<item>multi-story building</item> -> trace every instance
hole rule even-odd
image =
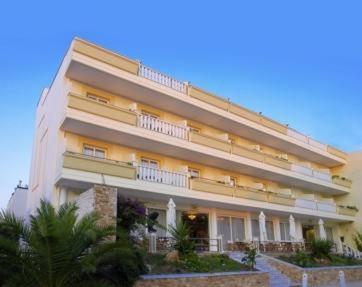
[[[38,102],[28,198],[28,210],[33,211],[42,197],[49,200],[56,206],[68,201],[76,200],[80,207],[80,214],[95,209],[102,214],[104,222],[114,222],[116,198],[117,193],[144,201],[149,211],[159,211],[159,222],[163,225],[174,225],[166,211],[175,208],[177,217],[187,221],[192,227],[192,237],[212,239],[222,238],[223,249],[234,248],[234,243],[254,240],[271,242],[306,241],[316,237],[326,237],[337,242],[351,236],[356,212],[348,201],[354,183],[345,177],[343,172],[348,156],[345,152],[317,141],[294,130],[289,127],[208,92],[186,82],[179,81],[145,66],[141,62],[127,58],[80,39],[74,38],[49,89],[44,90]],[[158,236],[166,236],[166,230],[158,229]]]

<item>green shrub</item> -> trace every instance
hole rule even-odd
[[[353,236],[354,243],[355,241],[356,246],[359,251],[362,251],[362,233],[358,232]]]
[[[190,228],[189,227],[186,223],[181,221],[177,224],[176,228],[172,227],[170,227],[170,231],[171,235],[174,239],[175,240],[174,247],[179,253],[180,257],[185,256],[191,253],[195,250],[195,246],[194,242],[190,240],[190,235],[189,237],[190,232]]]
[[[312,256],[314,256],[316,258],[330,258],[331,251],[334,244],[333,242],[329,240],[318,239],[311,241],[311,246]]]
[[[306,267],[308,266],[310,261],[310,257],[306,252],[299,250],[295,253],[294,260],[295,264],[296,264],[302,267]]]

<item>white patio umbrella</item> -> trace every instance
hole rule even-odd
[[[318,223],[319,225],[319,235],[320,239],[325,240],[327,239],[326,232],[324,227],[324,223],[322,219],[319,219]]]
[[[259,217],[259,223],[260,237],[260,241],[266,241],[268,240],[267,236],[266,227],[265,216],[263,212],[261,210]]]
[[[166,219],[167,229],[167,237],[171,237],[170,228],[171,227],[176,227],[176,206],[172,198],[171,197],[167,205]]]
[[[296,227],[294,217],[291,215],[290,214],[289,221],[289,230],[290,240],[292,241],[296,241]]]

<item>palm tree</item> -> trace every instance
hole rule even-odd
[[[119,240],[115,241],[109,240],[115,236],[115,228],[110,226],[100,226],[97,222],[99,218],[96,214],[92,213],[77,220],[77,208],[75,204],[64,204],[56,211],[50,203],[42,201],[35,215],[31,216],[29,225],[12,215],[4,212],[0,214],[0,286],[56,287],[69,286],[131,286],[141,272],[145,271],[141,252],[131,245],[127,235],[121,232],[118,236]]]

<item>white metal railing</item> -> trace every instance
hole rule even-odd
[[[320,211],[335,213],[337,212],[337,208],[336,204],[327,202],[317,202],[317,209]]]
[[[152,117],[146,115],[140,114],[138,117],[138,123],[139,127],[165,134],[187,140],[188,138],[188,128],[185,126],[178,125],[174,124]]]
[[[164,170],[140,165],[142,166],[138,166],[138,179],[148,181],[166,184],[175,186],[180,187],[187,187],[187,175],[182,173],[177,173]]]
[[[187,92],[187,84],[177,80],[173,78],[162,73],[156,71],[152,69],[141,64],[140,63],[139,72],[139,76],[141,76],[148,79],[153,81],[171,88],[182,93],[186,94]]]
[[[316,147],[322,150],[327,151],[328,147],[324,144],[309,137],[293,129],[289,128],[286,134],[298,140],[311,145],[312,146]]]

